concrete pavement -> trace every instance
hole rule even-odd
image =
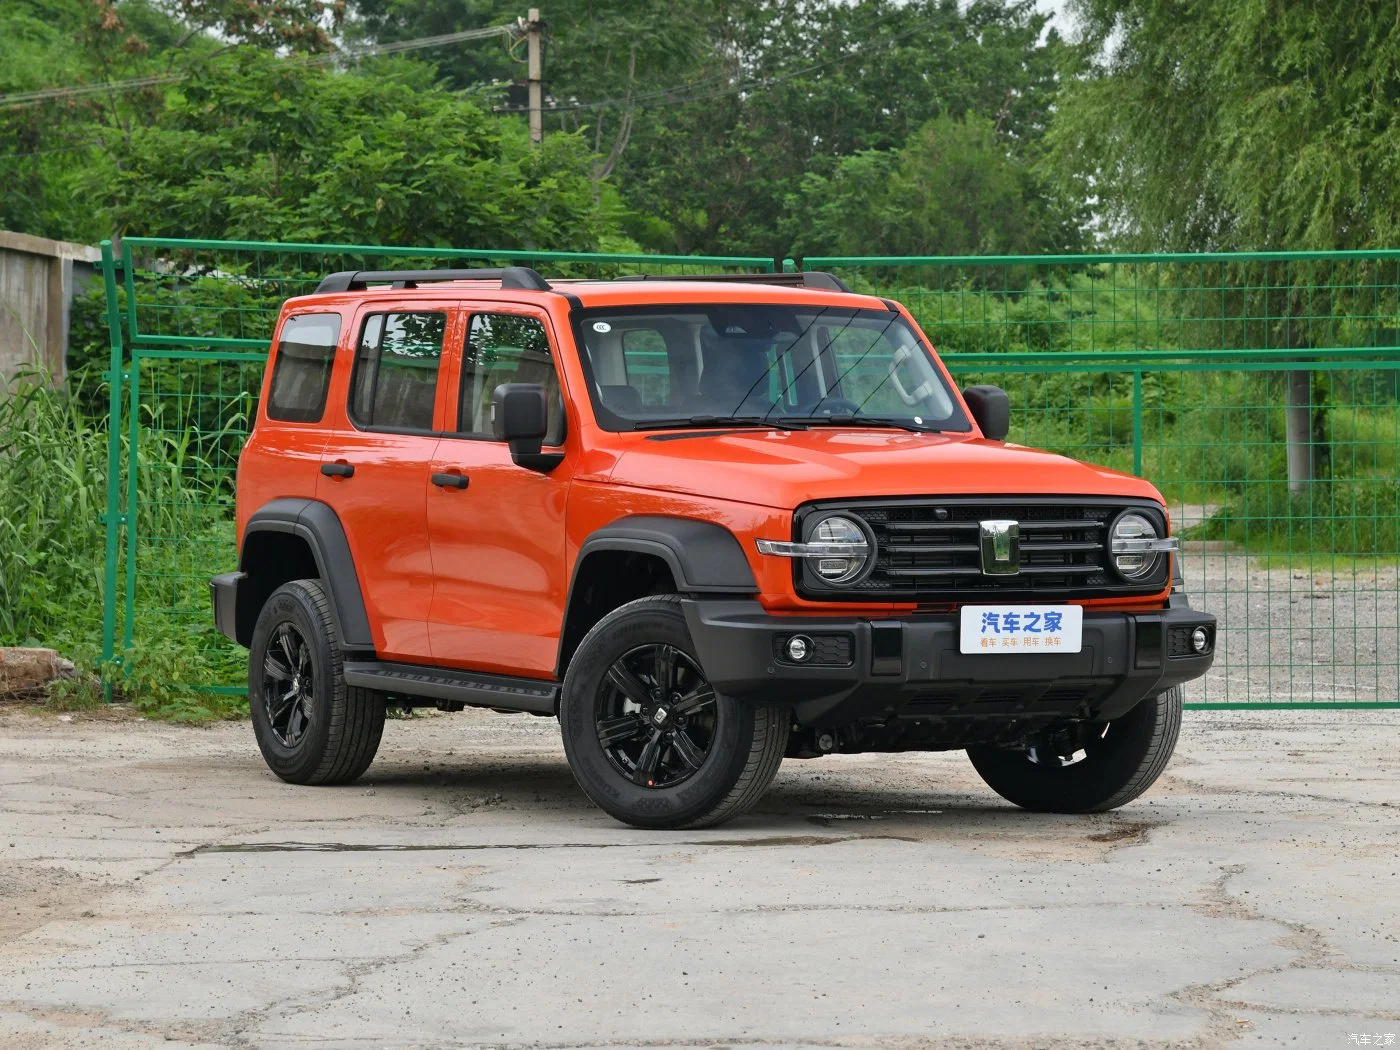
[[[290,788],[266,773],[246,723],[191,729],[138,722],[0,715],[0,1047],[653,1047],[1342,1047],[1400,1032],[1400,712],[1337,712],[1190,713],[1176,760],[1150,794],[1116,814],[1078,818],[1029,815],[1008,807],[982,785],[961,753],[790,760],[756,812],[717,830],[667,833],[629,831],[590,807],[571,781],[552,721],[472,712],[390,722],[380,756],[362,783],[339,789]]]

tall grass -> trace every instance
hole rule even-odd
[[[106,505],[106,443],[103,422],[85,419],[73,398],[39,374],[24,374],[11,379],[9,390],[0,393],[0,643],[55,646],[91,661],[100,652],[101,600],[105,530],[100,518]]]
[[[87,670],[100,669],[102,655],[108,452],[105,418],[92,419],[80,406],[97,402],[80,374],[65,387],[38,373],[15,377],[0,400],[0,645],[40,645],[58,649]],[[195,721],[235,714],[246,706],[240,698],[205,693],[189,687],[226,679],[242,661],[235,649],[212,641],[206,624],[167,615],[183,582],[210,575],[199,554],[203,540],[232,549],[231,511],[209,507],[213,493],[190,482],[191,441],[147,430],[137,445],[142,481],[135,531],[138,536],[180,537],[182,542],[156,552],[157,564],[137,576],[133,649],[117,653],[118,665],[106,669],[120,696],[155,716]],[[117,607],[124,610],[124,573],[118,573]]]

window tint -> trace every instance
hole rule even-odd
[[[544,445],[559,445],[563,442],[564,415],[559,383],[547,335],[542,322],[535,318],[508,314],[476,314],[471,319],[463,360],[458,430],[465,434],[495,437],[491,395],[503,383],[529,383],[541,385],[546,392],[548,405],[548,427]]]
[[[431,430],[447,314],[438,312],[376,314],[366,319],[357,354],[351,399],[351,415],[356,424],[365,427]]]
[[[324,412],[341,320],[339,314],[303,314],[288,318],[283,324],[278,344],[267,408],[267,417],[277,421],[312,422],[320,420]]]

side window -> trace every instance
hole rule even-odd
[[[340,331],[341,319],[338,314],[303,314],[290,317],[283,324],[278,343],[267,407],[268,419],[291,422],[317,422],[323,417],[329,387],[335,351]]]
[[[458,428],[460,433],[486,437],[495,437],[491,395],[503,383],[533,383],[544,387],[548,403],[548,428],[544,445],[562,445],[565,419],[559,382],[545,328],[539,319],[520,315],[483,313],[472,315],[463,357]]]
[[[352,382],[350,412],[352,420],[360,427],[432,430],[438,376],[448,315],[440,312],[374,314],[366,318],[358,348]]]

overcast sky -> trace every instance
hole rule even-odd
[[[1062,36],[1069,36],[1073,26],[1072,20],[1068,14],[1068,0],[1037,0],[1039,9],[1051,15],[1055,25]]]

